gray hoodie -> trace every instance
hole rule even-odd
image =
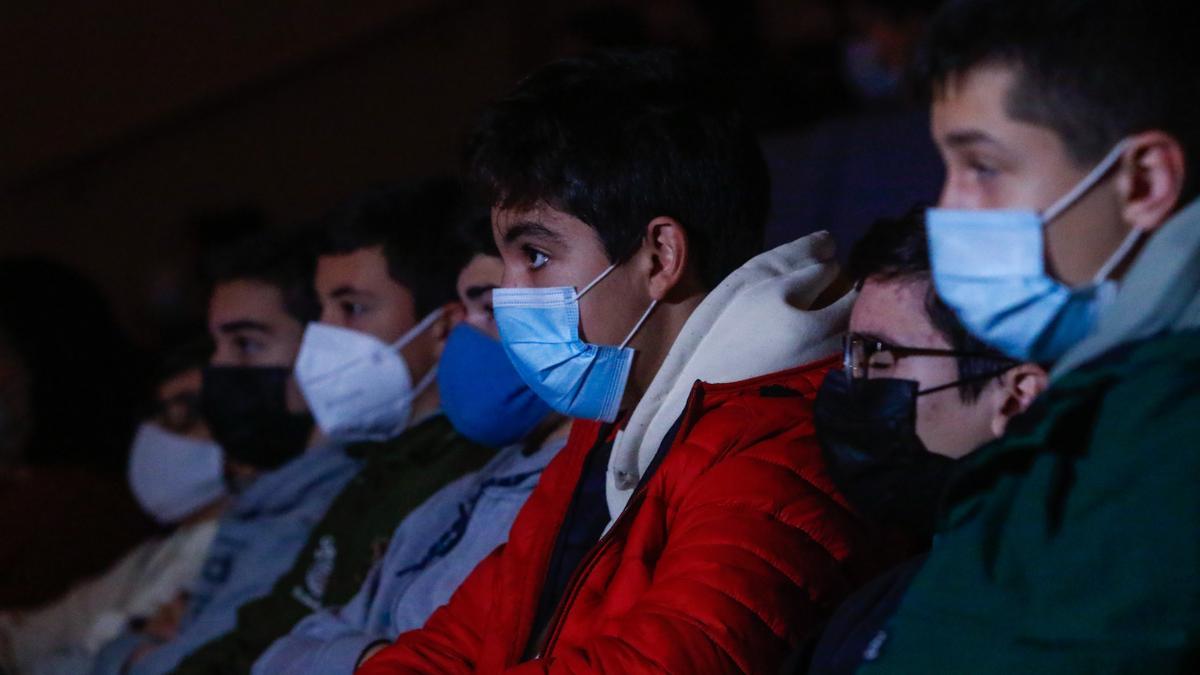
[[[314,525],[321,519],[331,502],[361,467],[360,461],[350,457],[339,443],[310,448],[306,453],[256,480],[235,502],[219,523],[217,534],[196,581],[192,584],[188,606],[175,639],[158,647],[127,671],[132,675],[148,675],[168,672],[191,652],[235,627],[238,610],[242,605],[267,593],[279,577],[291,567]],[[144,639],[133,633],[125,633],[102,651],[93,668],[93,675],[118,675],[123,664]]]
[[[401,633],[421,627],[436,608],[444,604],[477,564],[507,539],[512,522],[537,483],[543,469],[563,446],[564,440],[557,440],[526,457],[517,446],[500,451],[485,467],[446,486],[407,516],[395,530],[384,559],[376,565],[355,597],[344,608],[313,613],[277,642],[254,664],[253,673],[267,675],[351,673],[364,649],[377,641],[391,641]]]
[[[1166,222],[1151,236],[1132,267],[1125,276],[1114,301],[1102,311],[1095,333],[1068,352],[1055,366],[1052,376],[1056,379],[1123,344],[1200,326],[1200,199],[1196,199]]]

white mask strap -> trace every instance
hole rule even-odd
[[[1128,138],[1120,142],[1070,191],[1043,212],[1043,221],[1047,225],[1058,217],[1101,181],[1104,177],[1118,162],[1129,144]]]
[[[619,348],[624,349],[646,322],[658,303],[658,301],[654,299],[622,343],[620,344]],[[576,298],[580,298],[588,292],[609,275],[612,271],[618,267],[620,263],[614,263],[601,272],[599,276],[577,293]]]
[[[1141,240],[1143,235],[1143,231],[1138,229],[1133,229],[1118,248],[1099,270],[1094,279],[1094,283],[1098,284],[1109,279],[1114,270],[1124,261],[1132,250]]]
[[[613,263],[591,282],[585,286],[582,290],[577,293],[576,298],[580,298],[594,287],[611,273],[615,269],[619,266],[619,263]]]
[[[412,390],[410,400],[415,400],[425,392],[433,383],[436,378],[438,369],[437,365],[435,364]]]
[[[409,344],[437,321],[444,314],[444,308],[440,307],[429,314],[411,329],[389,346],[393,351],[399,351]]]
[[[653,300],[647,309],[621,344],[619,348],[623,349],[627,347],[629,343],[642,327],[648,319],[650,315],[657,305],[659,301]]]

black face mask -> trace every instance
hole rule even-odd
[[[264,470],[273,469],[300,455],[306,447],[314,425],[312,415],[293,413],[286,408],[286,389],[291,370],[287,368],[210,366],[204,369],[201,396],[201,410],[214,438],[231,460]]]
[[[844,370],[833,370],[825,378],[815,402],[814,414],[817,433],[831,477],[848,500],[864,515],[881,524],[898,526],[914,534],[931,535],[935,526],[938,503],[955,461],[929,451],[916,434],[916,399],[920,394],[916,381],[895,379],[850,379]]]

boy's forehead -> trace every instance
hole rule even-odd
[[[317,258],[315,278],[316,285],[326,292],[334,290],[333,287],[350,286],[357,287],[370,285],[388,278],[387,264],[382,245],[376,245],[345,253],[322,255]]]
[[[949,346],[944,336],[933,326],[926,304],[931,283],[926,278],[906,278],[882,280],[871,278],[865,282],[852,309],[850,320],[850,330],[907,346],[936,347]]]
[[[570,239],[593,231],[588,225],[572,215],[543,203],[534,206],[509,208],[493,207],[492,212],[493,231],[498,244],[502,244],[519,236],[529,235],[565,239]]]
[[[962,139],[975,138],[995,140],[1025,124],[1010,117],[1008,103],[1017,75],[1012,67],[1000,63],[977,66],[957,74],[953,74],[937,87],[932,107],[932,128],[935,141],[941,144],[951,144]]]
[[[237,321],[252,321],[262,323],[269,323],[287,316],[282,292],[279,288],[268,283],[254,280],[237,280],[220,284],[214,288],[209,307],[209,318],[211,326],[218,326]]]

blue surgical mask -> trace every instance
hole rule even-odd
[[[493,306],[503,346],[514,366],[526,384],[555,410],[570,417],[611,422],[617,418],[635,352],[626,346],[645,322],[658,302],[654,300],[620,346],[596,345],[584,342],[579,335],[580,314],[578,301],[616,268],[615,263],[579,292],[570,287],[496,289],[493,293]]]
[[[550,408],[524,382],[510,361],[499,341],[464,323],[460,323],[451,332],[445,345],[438,370],[439,393],[443,412],[458,431],[471,440],[490,447],[504,447],[524,439],[550,412]]]
[[[940,297],[954,310],[969,332],[1009,356],[1024,361],[1051,363],[1092,333],[1102,308],[1115,296],[1117,288],[1111,274],[1128,256],[1141,239],[1141,232],[1134,229],[1088,284],[1077,288],[1069,287],[1047,274],[1043,230],[1097,185],[1119,160],[1127,146],[1122,141],[1067,194],[1042,213],[1030,210],[961,210],[934,208],[927,212],[926,223],[933,280]]]

